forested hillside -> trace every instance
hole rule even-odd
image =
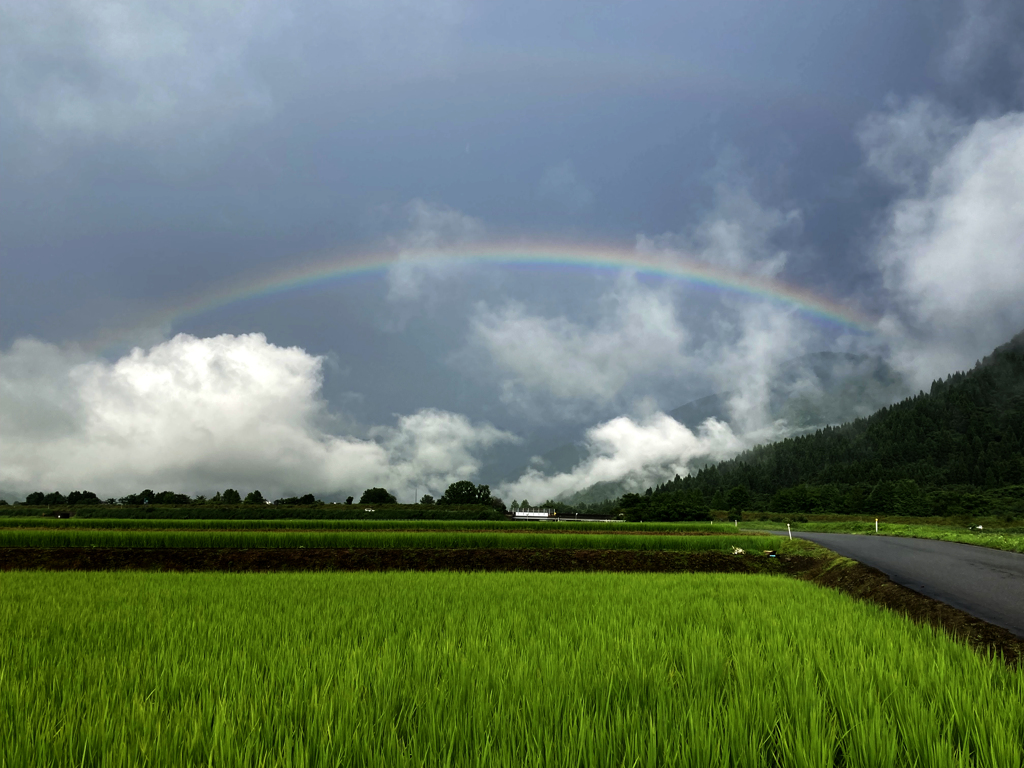
[[[840,424],[870,414],[907,396],[911,391],[902,376],[878,356],[817,352],[787,360],[767,383],[767,422],[784,421],[791,433],[803,434],[827,424]],[[701,398],[669,411],[668,415],[695,432],[709,417],[730,424],[737,430],[743,427],[735,423],[730,402],[738,393],[726,391]],[[522,476],[532,465],[549,475],[571,471],[588,457],[589,451],[583,443],[569,443],[540,455],[540,462],[523,465],[503,479],[510,482]],[[570,506],[590,505],[616,499],[631,490],[632,484],[624,480],[598,483],[559,500]]]
[[[700,491],[708,500],[739,487],[764,500],[790,488],[811,486],[810,494],[867,496],[881,485],[880,495],[892,496],[895,484],[912,496],[920,489],[956,486],[993,489],[1024,483],[1024,331],[965,373],[956,373],[933,383],[928,393],[921,393],[855,422],[752,449],[734,459],[700,471],[695,477],[678,478],[652,491],[656,494]]]

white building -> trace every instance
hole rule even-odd
[[[521,507],[512,511],[515,518],[532,519],[544,519],[557,517],[556,511],[552,508]]]

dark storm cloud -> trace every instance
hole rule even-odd
[[[364,479],[417,484],[404,435],[424,412],[449,425],[456,458],[500,444],[502,430],[557,443],[596,422],[611,426],[592,433],[597,460],[540,492],[632,472],[639,482],[704,450],[717,456],[765,435],[764,383],[788,358],[810,349],[874,347],[904,355],[919,374],[981,354],[1013,323],[1019,188],[1006,173],[1018,171],[1022,17],[1015,3],[644,4],[426,3],[15,2],[2,2],[0,173],[0,345],[18,366],[17,397],[33,392],[32,374],[49,381],[16,420],[39,461],[26,463],[17,487],[47,478],[57,433],[85,457],[99,439],[84,423],[115,411],[116,398],[156,372],[154,360],[187,371],[188,352],[221,337],[224,349],[252,345],[252,331],[267,335],[257,359],[273,373],[292,347],[318,372],[297,379],[288,403],[330,415],[342,438],[323,425],[271,418],[311,456],[330,456],[336,437],[384,469]],[[416,259],[416,246],[517,238],[600,241],[682,253],[743,272],[774,276],[884,314],[886,337],[869,341],[818,328],[789,311],[620,277],[507,271],[439,273]],[[379,276],[226,306],[166,326],[157,321],[198,293],[315,258],[378,251],[404,255],[398,268]],[[676,432],[658,413],[741,380],[734,404],[745,434]],[[986,261],[964,273],[961,242],[984,234]],[[338,475],[331,461],[311,460],[310,484],[326,488]],[[150,350],[142,367],[124,355],[132,342]],[[475,455],[432,474],[480,469]],[[188,471],[173,481],[205,487],[213,479]],[[167,401],[205,402],[184,384]],[[179,330],[194,334],[194,345],[165,346]],[[87,478],[88,463],[65,468],[66,478]],[[231,430],[216,433],[227,447],[242,444]],[[999,322],[969,307],[994,306]],[[661,449],[642,452],[645,434]]]

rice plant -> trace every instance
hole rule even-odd
[[[804,582],[763,576],[619,574],[198,574],[17,572],[0,574],[0,765],[437,766],[948,766],[1020,767],[1024,750],[1024,672],[978,655],[938,632]]]

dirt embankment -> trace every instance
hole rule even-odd
[[[1001,627],[993,625],[950,606],[895,583],[885,573],[860,563],[829,552],[829,556],[820,558],[804,572],[796,575],[819,585],[840,590],[854,597],[900,613],[919,623],[928,624],[943,630],[984,654],[1003,658],[1008,664],[1018,665],[1024,662],[1024,639]]]
[[[442,571],[522,571],[701,572],[744,573],[774,572],[796,573],[806,569],[812,559],[802,556],[771,558],[733,555],[721,552],[691,552],[583,549],[411,549],[263,548],[241,549],[215,548],[155,548],[151,549],[90,547],[46,548],[0,548],[0,569],[95,570],[221,571],[230,572],[400,570]]]
[[[539,571],[562,572],[583,571],[634,572],[773,573],[804,579],[903,614],[916,621],[941,628],[983,653],[996,655],[1015,665],[1024,662],[1024,640],[1008,631],[898,585],[879,571],[805,542],[801,544],[801,553],[781,553],[772,559],[761,554],[734,555],[721,552],[686,552],[622,550],[509,549],[319,549],[315,548],[201,549],[146,549],[90,547],[56,548],[0,548],[0,569],[204,571],[240,572],[417,570],[422,571]]]

